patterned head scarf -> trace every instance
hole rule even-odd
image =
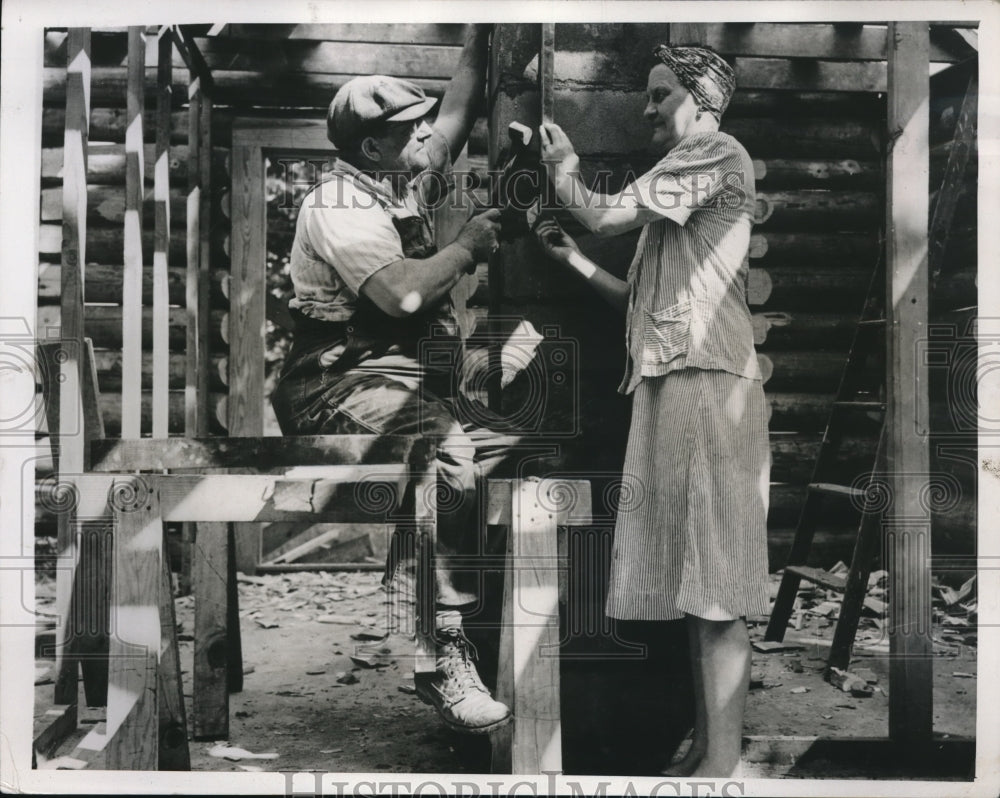
[[[731,66],[711,49],[692,46],[670,46],[661,44],[654,49],[654,53],[676,76],[679,81],[693,96],[700,110],[709,111],[718,121],[726,109],[735,88],[735,75]]]

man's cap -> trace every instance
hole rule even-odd
[[[339,89],[329,107],[327,117],[327,133],[329,139],[337,149],[344,149],[357,141],[364,133],[365,129],[374,123],[386,121],[400,122],[419,119],[427,113],[436,102],[436,98],[428,98],[422,88],[409,81],[384,75],[356,76]]]

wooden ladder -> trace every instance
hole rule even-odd
[[[792,613],[797,592],[803,579],[844,594],[827,667],[848,668],[873,561],[881,538],[881,490],[877,481],[885,450],[885,408],[884,382],[877,387],[876,395],[870,390],[864,393],[859,387],[869,356],[877,352],[876,343],[884,340],[885,320],[878,297],[880,285],[884,282],[884,261],[881,254],[873,271],[866,298],[841,377],[839,388],[829,417],[775,603],[765,635],[765,641],[781,641]],[[822,521],[824,502],[827,497],[850,501],[862,510],[850,566],[846,578],[806,564],[817,528]],[[840,485],[831,479],[844,434],[858,413],[882,413],[882,420],[871,472],[851,485]]]

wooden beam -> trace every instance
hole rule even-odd
[[[170,228],[170,182],[169,173],[172,90],[171,85],[173,45],[169,27],[162,26],[157,41],[158,69],[158,94],[156,110],[156,154],[154,184],[154,220],[153,291],[153,413],[152,434],[154,438],[168,438],[169,318],[168,272]]]
[[[214,95],[214,80],[211,71],[206,63],[193,38],[194,33],[190,26],[180,25],[171,26],[171,31],[179,53],[182,59],[192,74],[192,78],[198,78],[201,82],[203,92],[210,97]]]
[[[553,480],[519,480],[491,483],[491,500],[495,489],[497,500],[509,489],[508,567],[506,572],[497,695],[499,700],[507,703],[513,714],[510,728],[494,733],[494,770],[522,774],[558,773],[562,771],[561,715],[559,677],[559,611],[560,583],[566,582],[565,561],[561,559],[557,539],[557,513],[551,503],[552,496],[563,495],[564,484]],[[585,503],[589,504],[589,482],[582,481],[588,487]]]
[[[555,23],[542,23],[541,28],[541,40],[540,44],[538,78],[541,107],[540,117],[543,123],[550,123],[554,121],[553,115],[554,107],[554,84],[555,36]]]
[[[747,57],[737,57],[735,61],[736,83],[744,89],[778,89],[786,91],[875,92],[886,92],[886,68],[883,62],[870,62],[850,61],[846,62],[798,59],[778,59]]]
[[[232,244],[230,296],[232,309],[230,315],[230,394],[228,428],[232,437],[261,435],[263,430],[263,405],[265,294],[266,253],[265,249],[266,207],[264,200],[264,172],[263,155],[259,146],[239,145],[233,148],[232,169]]]
[[[157,674],[158,706],[158,770],[175,770],[186,771],[191,769],[186,714],[181,677],[181,671],[177,641],[177,626],[169,564],[164,556],[161,568],[162,578],[159,596],[159,607],[161,632],[159,668]]]
[[[141,242],[143,207],[143,121],[145,98],[143,85],[145,66],[145,33],[141,27],[130,27],[128,35],[128,71],[126,149],[126,187],[124,228],[125,236],[123,296],[123,371],[125,376],[122,387],[122,438],[139,438],[141,434],[141,390],[139,377],[141,366],[142,336],[142,251]]]
[[[161,646],[160,595],[162,581],[163,527],[157,490],[149,490],[143,495],[129,494],[127,490],[116,494],[113,597],[112,602],[113,633],[111,640],[106,746],[107,768],[115,770],[156,770],[158,762],[158,698],[157,677]]]
[[[317,435],[221,439],[217,438],[187,438],[165,441],[140,440],[134,441],[101,440],[92,442],[93,470],[109,472],[135,470],[158,470],[184,468],[231,468],[260,466],[266,455],[266,466],[273,468],[318,465],[333,466],[360,464],[408,463],[415,468],[428,465],[434,457],[435,439],[422,437],[357,435]]]
[[[63,212],[60,337],[63,343],[59,348],[66,357],[54,359],[59,377],[50,383],[48,402],[50,429],[58,433],[58,446],[54,451],[57,467],[61,472],[82,473],[87,463],[85,432],[80,426],[83,418],[83,383],[85,376],[83,357],[84,318],[83,314],[84,276],[83,267],[86,257],[87,156],[90,106],[90,31],[84,27],[70,30],[67,48],[67,95],[64,135],[65,166],[62,202]],[[76,706],[78,690],[78,665],[72,653],[75,635],[70,611],[72,601],[77,550],[75,528],[70,515],[60,518],[57,534],[59,555],[75,567],[57,569],[57,604],[60,620],[56,633],[55,703]]]
[[[227,739],[229,732],[229,706],[227,681],[228,661],[227,570],[229,524],[224,522],[198,524],[192,559],[192,585],[195,598],[193,732],[195,739]]]
[[[928,427],[929,402],[927,366],[917,354],[927,331],[928,295],[928,175],[929,169],[928,116],[928,32],[927,23],[889,23],[888,132],[891,145],[887,165],[886,253],[887,259],[887,463],[894,501],[886,517],[886,548],[890,578],[890,666],[889,735],[895,742],[929,742],[933,727],[932,704],[933,649],[931,640],[930,517],[921,507],[929,473]]]

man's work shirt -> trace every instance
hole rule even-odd
[[[429,217],[420,206],[415,188],[416,179],[407,185],[402,197],[395,195],[387,180],[380,184],[341,159],[335,159],[329,176],[305,195],[299,211],[290,258],[291,276],[295,293],[288,306],[311,318],[323,321],[348,322],[353,318],[364,282],[382,268],[405,258],[424,258],[435,252],[433,231]],[[356,368],[369,369],[404,377],[419,377],[425,372],[418,361],[394,344],[385,354],[363,360]],[[446,297],[434,314],[434,321],[447,333],[454,334],[456,327],[452,303]],[[320,361],[327,367],[334,365],[343,349],[343,342],[331,342],[331,347]]]
[[[627,368],[619,392],[631,393],[643,376],[660,376],[682,368],[718,369],[752,379],[762,378],[754,349],[751,319],[746,298],[748,268],[746,263],[755,202],[754,176],[751,159],[744,148],[729,134],[716,132],[694,134],[683,139],[648,172],[624,190],[635,194],[641,204],[665,217],[644,226],[628,275],[629,299],[626,323]]]

